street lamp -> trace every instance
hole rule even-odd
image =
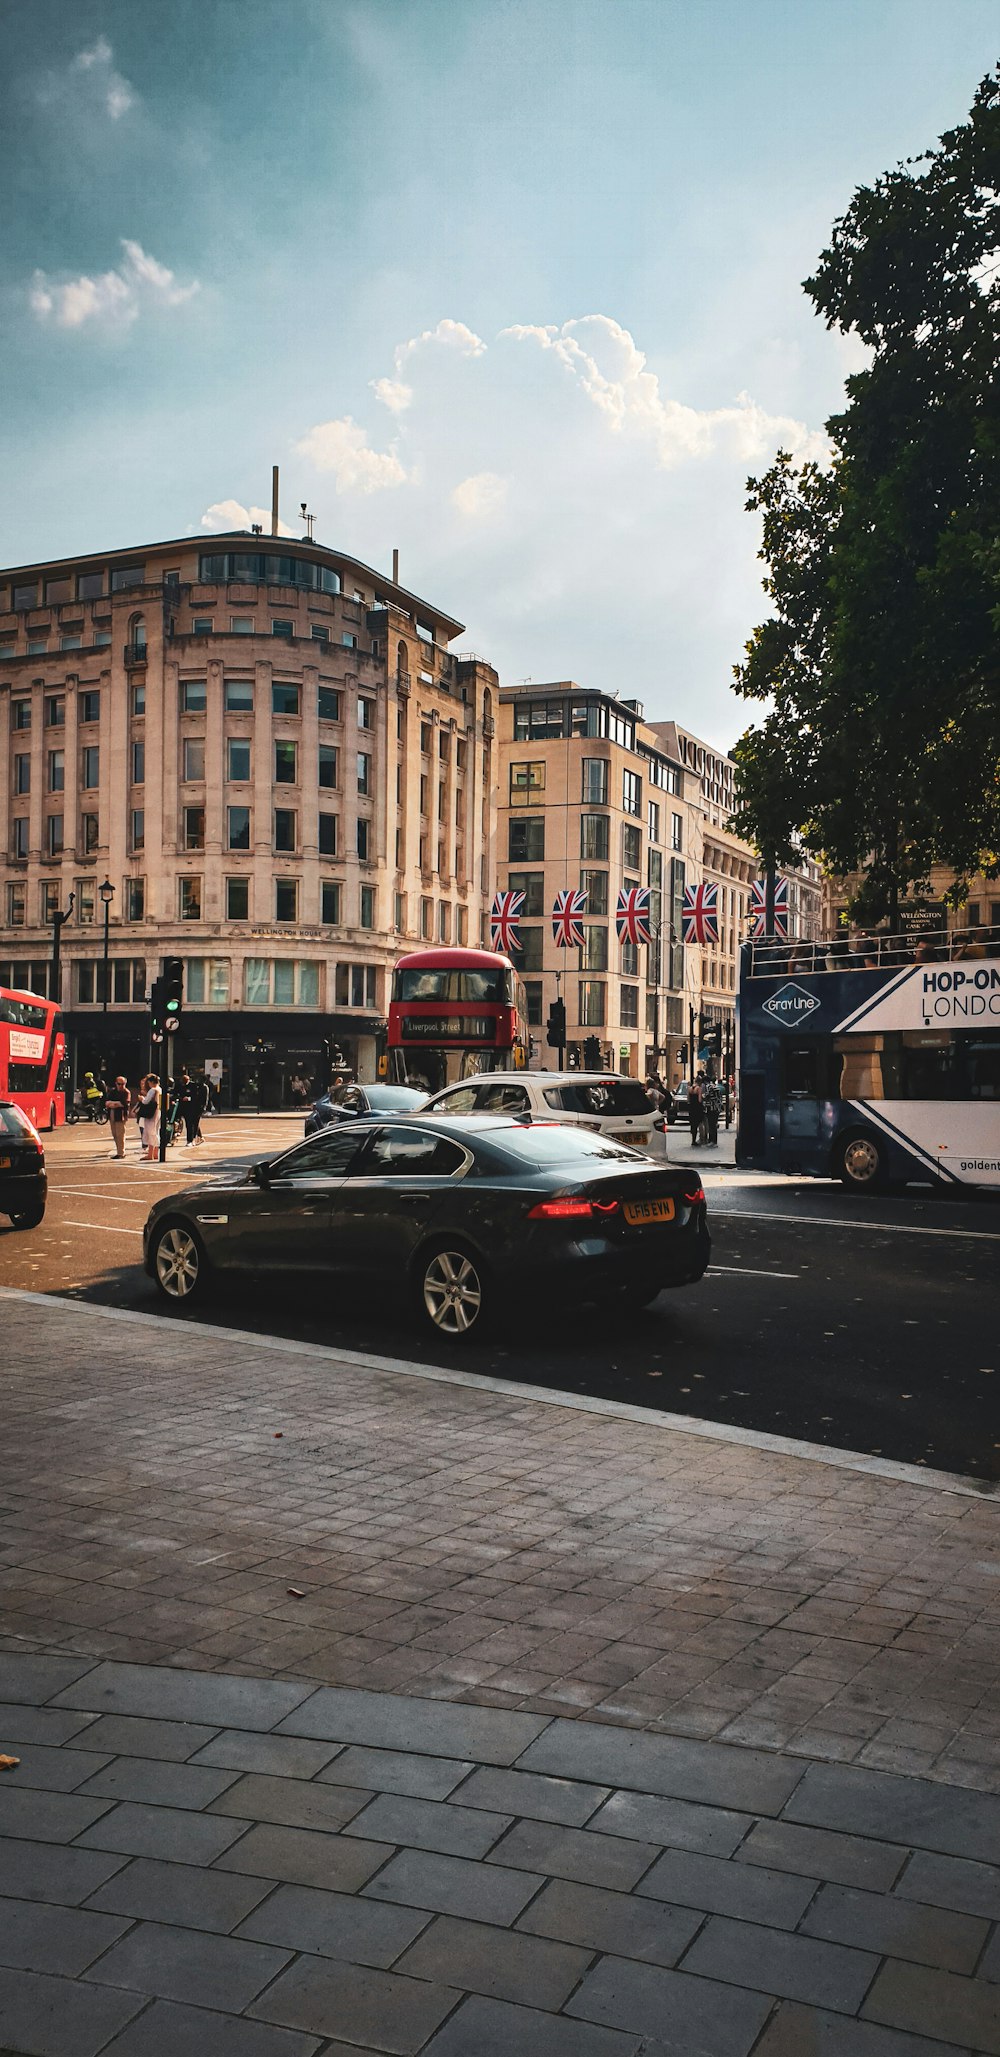
[[[107,877],[98,889],[104,912],[102,1002],[102,1012],[106,1013],[109,999],[109,928],[111,903],[115,894],[115,888]]]
[[[71,890],[65,910],[53,909],[50,918],[53,930],[53,939],[51,965],[51,989],[50,998],[55,1001],[57,1006],[61,1004],[61,973],[60,950],[62,928],[71,915],[75,901],[75,894]]]

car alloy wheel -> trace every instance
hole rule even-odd
[[[154,1263],[157,1283],[165,1296],[173,1300],[187,1300],[197,1291],[204,1269],[201,1249],[193,1233],[183,1225],[175,1223],[163,1228],[157,1240]]]
[[[869,1135],[859,1135],[851,1138],[844,1144],[841,1154],[841,1176],[845,1186],[860,1190],[876,1188],[883,1180],[885,1175],[885,1165],[882,1151],[877,1141]]]
[[[428,1318],[439,1333],[455,1338],[467,1336],[480,1319],[484,1296],[482,1279],[473,1260],[464,1251],[441,1249],[427,1263],[423,1280],[423,1303]]]

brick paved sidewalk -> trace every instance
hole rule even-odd
[[[359,1687],[690,1737],[711,1738],[1000,1793],[1000,1501],[966,1485],[896,1478],[701,1434],[636,1411],[598,1412],[592,1403],[389,1369],[308,1346],[39,1297],[4,1293],[0,1465],[0,1646]]]
[[[397,1695],[70,1657],[0,1654],[0,1739],[21,1761],[0,1776],[0,2035],[6,2051],[49,2057],[574,2057],[997,2057],[1000,2036],[1000,1798],[858,1768],[592,1723]]]

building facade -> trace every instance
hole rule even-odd
[[[428,940],[479,942],[492,888],[496,675],[486,663],[449,652],[462,624],[357,561],[314,543],[240,532],[0,571],[0,982],[52,991],[54,941],[61,945],[60,992],[75,1069],[121,1064],[132,1078],[149,1063],[147,992],[167,956],[185,960],[184,1039],[177,1058],[213,1070],[222,1105],[289,1105],[324,1072],[324,1044],[337,1044],[362,1077],[374,1074],[395,956]]]

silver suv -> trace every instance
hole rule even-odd
[[[540,1122],[554,1122],[586,1128],[646,1152],[658,1116],[641,1082],[613,1073],[503,1071],[484,1074],[444,1089],[426,1102],[423,1113],[523,1115]]]

